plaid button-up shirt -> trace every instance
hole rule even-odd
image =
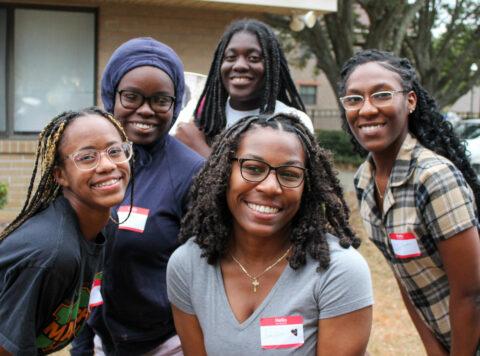
[[[447,159],[423,147],[410,133],[406,138],[400,150],[391,173],[384,196],[383,213],[378,209],[374,194],[374,165],[370,157],[361,165],[356,174],[354,182],[360,207],[360,214],[369,237],[385,256],[395,275],[404,287],[421,317],[434,333],[439,341],[449,350],[451,345],[451,330],[449,316],[449,284],[437,246],[438,242],[445,240],[473,226],[479,226],[473,195],[461,172]],[[419,256],[409,257],[400,257],[394,251],[391,238],[399,235],[413,237],[418,245]]]

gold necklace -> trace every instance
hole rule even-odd
[[[260,286],[258,279],[267,272],[275,266],[286,257],[291,249],[291,245],[285,253],[274,262],[274,263],[269,266],[262,272],[256,276],[252,276],[238,260],[231,254],[230,255],[232,258],[238,265],[245,274],[251,279],[251,283],[253,288],[253,292],[256,292],[258,287]]]
[[[374,178],[374,184],[377,192],[381,200],[383,200],[384,196],[381,193],[379,188],[375,177]]]

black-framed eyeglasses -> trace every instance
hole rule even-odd
[[[373,93],[367,97],[371,104],[377,107],[382,107],[389,106],[392,102],[394,95],[398,93],[407,93],[410,91],[404,90],[393,90],[389,91],[381,91]],[[360,95],[347,95],[349,96],[340,97],[339,99],[342,105],[346,111],[360,110],[363,106],[366,100],[364,96]]]
[[[282,186],[288,188],[295,188],[300,186],[304,180],[306,168],[292,165],[285,165],[274,167],[261,160],[246,158],[234,158],[232,159],[239,162],[241,176],[242,176],[245,181],[257,183],[264,181],[273,169],[275,172],[278,183]]]
[[[129,90],[118,90],[121,105],[125,108],[133,110],[137,109],[143,105],[146,100],[149,104],[152,110],[157,113],[165,113],[169,111],[172,107],[176,99],[174,96],[172,96],[161,94],[157,94],[150,96],[145,96],[142,94],[135,91]]]
[[[100,161],[102,153],[105,153],[107,157],[112,163],[117,164],[123,163],[128,161],[132,158],[133,154],[132,142],[122,142],[124,143],[116,144],[112,145],[103,150],[90,149],[80,150],[69,155],[63,159],[71,159],[74,163],[77,168],[84,171],[91,170],[95,169],[98,165]]]

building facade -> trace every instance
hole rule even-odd
[[[151,36],[171,46],[184,61],[185,70],[206,74],[211,64],[214,49],[226,26],[233,20],[246,17],[262,18],[267,12],[289,15],[313,10],[318,14],[336,10],[336,0],[121,0],[0,0],[0,181],[8,185],[8,203],[0,212],[0,223],[9,221],[16,216],[25,198],[34,160],[38,132],[53,116],[67,109],[76,109],[101,103],[99,96],[99,80],[108,59],[116,47],[129,39],[140,36]],[[306,74],[307,79],[300,78],[298,85],[305,98],[312,97],[313,83]]]

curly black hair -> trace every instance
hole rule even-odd
[[[229,95],[222,82],[220,71],[226,49],[233,35],[240,32],[248,32],[256,36],[262,50],[265,68],[265,85],[260,105],[260,113],[273,113],[275,109],[276,99],[289,106],[305,112],[305,107],[291,77],[287,61],[280,44],[272,30],[266,23],[253,19],[244,19],[233,22],[224,33],[215,51],[212,63],[210,68],[205,87],[195,110],[195,124],[204,131],[208,143],[211,144],[216,136],[225,128],[227,123],[225,110],[227,99]]]
[[[347,248],[352,245],[356,248],[360,245],[360,241],[355,235],[348,223],[349,211],[343,197],[343,192],[332,166],[329,153],[320,147],[314,137],[295,115],[287,114],[264,115],[245,117],[219,135],[213,147],[213,151],[206,164],[192,184],[191,193],[192,206],[183,218],[179,235],[182,243],[192,237],[202,250],[202,257],[206,257],[209,264],[213,264],[226,255],[232,233],[232,217],[227,204],[227,189],[234,159],[242,138],[248,131],[267,127],[277,130],[291,133],[298,137],[304,148],[306,156],[306,175],[300,208],[291,222],[290,240],[293,252],[289,260],[290,265],[294,270],[305,264],[307,252],[313,258],[319,261],[319,269],[328,268],[330,261],[330,255],[325,233],[330,233],[337,236],[342,247]]]
[[[454,134],[451,124],[445,120],[439,111],[436,102],[420,84],[414,68],[408,59],[397,57],[393,53],[374,49],[368,49],[357,53],[345,63],[341,71],[341,80],[338,86],[338,93],[341,98],[346,92],[346,84],[353,71],[360,65],[371,62],[375,62],[400,76],[403,90],[408,91],[414,91],[417,97],[417,103],[414,111],[409,114],[408,126],[409,132],[413,134],[423,146],[450,160],[461,172],[474,193],[477,208],[480,212],[480,184],[467,156],[464,143]],[[357,152],[365,157],[368,152],[358,143],[347,122],[345,110],[341,107],[342,128],[350,135],[352,144]]]

